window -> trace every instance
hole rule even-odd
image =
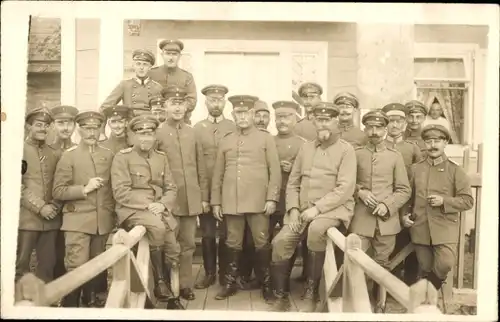
[[[471,93],[472,79],[470,71],[472,67],[472,51],[466,52],[460,54],[456,52],[450,53],[448,48],[448,53],[437,50],[437,45],[428,46],[425,51],[417,49],[416,56],[414,60],[414,77],[416,88],[416,98],[425,104],[429,112],[424,124],[435,123],[446,125],[450,131],[452,144],[469,144],[472,140],[472,121],[470,108],[472,109]],[[439,114],[439,107],[441,111]]]
[[[319,83],[318,78],[318,54],[292,53],[292,85],[293,97],[296,102],[302,105],[300,97],[298,97],[298,89],[303,83],[310,82],[315,82]]]

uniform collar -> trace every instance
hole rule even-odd
[[[168,73],[174,73],[178,68],[178,66],[174,67],[167,67],[167,66],[165,63],[163,66],[165,71]]]
[[[117,136],[113,133],[110,134],[110,139],[118,141],[125,141],[127,139],[126,134],[119,137]]]
[[[340,123],[338,124],[338,128],[342,131],[346,131],[354,127],[354,125],[352,121],[352,120],[346,123]]]
[[[98,144],[93,145],[89,145],[85,144],[83,140],[81,140],[81,142],[79,144],[79,148],[85,151],[87,151],[91,153],[94,153],[98,146]]]
[[[184,123],[183,121],[179,122],[177,122],[171,119],[167,119],[164,123],[168,124],[170,127],[178,129],[182,129],[184,127]]]
[[[134,77],[133,80],[140,85],[145,85],[149,83],[151,81],[150,77],[146,77],[143,81],[140,79],[136,77]]]
[[[237,132],[239,135],[243,135],[245,136],[250,134],[256,131],[258,131],[258,128],[252,125],[248,128],[245,129],[237,128]]]
[[[289,138],[293,136],[295,135],[293,134],[295,133],[291,132],[287,134],[280,134],[279,131],[277,135],[276,135],[277,137],[282,139]]]
[[[370,142],[369,141],[366,145],[367,149],[373,152],[380,152],[385,150],[386,148],[386,146],[382,143],[384,142],[378,143],[380,144],[375,145]]]
[[[417,138],[421,136],[421,129],[414,131],[413,131],[410,129],[409,129],[404,132],[406,132],[405,135],[407,137],[413,137],[413,138],[417,137]]]
[[[30,137],[27,137],[25,140],[25,142],[29,144],[37,147],[41,147],[47,143],[45,141],[41,141],[35,140]]]
[[[148,159],[150,158],[154,149],[152,148],[148,151],[147,152],[143,151],[138,147],[137,146],[133,146],[132,149],[141,157]]]
[[[429,157],[427,157],[427,162],[432,166],[436,166],[446,161],[447,160],[447,156],[443,153],[440,157],[433,159]]]
[[[225,116],[221,115],[218,117],[214,117],[210,115],[208,115],[207,120],[212,123],[219,123],[223,121]]]
[[[403,141],[403,136],[401,135],[395,138],[391,136],[387,135],[385,139],[389,142],[392,143],[398,143]]]
[[[315,146],[317,147],[321,146],[325,148],[327,148],[336,143],[337,143],[340,137],[339,134],[332,134],[328,140],[324,142],[321,142],[317,137],[315,140]]]
[[[65,139],[64,140],[59,138],[60,137],[56,137],[53,142],[52,145],[56,145],[61,148],[65,150],[66,149],[70,148],[73,144],[73,142],[71,140],[71,138]]]

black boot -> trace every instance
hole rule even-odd
[[[225,238],[219,238],[218,247],[218,277],[220,286],[221,286],[225,285],[225,272],[227,267],[226,252]]]
[[[155,287],[154,288],[154,293],[155,297],[159,300],[163,300],[168,299],[173,297],[172,291],[171,291],[166,282],[164,272],[163,252],[161,247],[150,247],[150,256],[152,267]]]
[[[432,271],[426,274],[425,274],[424,278],[428,280],[436,289],[438,291],[439,291],[444,283],[445,280],[441,279]]]
[[[410,286],[414,284],[418,281],[418,268],[419,266],[415,251],[413,252],[408,255],[404,262],[404,274],[403,279],[405,283],[409,286]]]
[[[216,295],[215,299],[222,300],[227,298],[233,295],[237,292],[238,288],[236,281],[238,273],[238,267],[239,259],[241,252],[240,250],[231,249],[226,247],[227,264],[226,271],[225,279],[225,283],[220,291]]]
[[[167,301],[167,307],[165,307],[169,310],[186,310],[180,301],[180,297],[174,297],[173,290],[172,292],[170,273],[171,275],[172,266],[173,265],[166,261],[164,263],[164,270],[165,282],[169,291],[171,295],[166,301]],[[179,264],[175,264],[176,266]]]
[[[319,285],[323,268],[325,256],[325,251],[317,252],[309,251],[308,258],[309,265],[308,268],[309,269],[308,276],[306,284],[306,292],[304,296],[304,300],[306,301],[306,306],[303,312],[315,312],[317,303],[319,299]]]
[[[255,263],[256,259],[255,250],[253,243],[251,233],[249,229],[245,229],[244,236],[244,240],[243,245],[242,254],[239,261],[239,288],[243,290],[259,289],[258,281],[252,278],[252,273],[255,269]]]
[[[297,256],[298,254],[296,249],[295,251],[291,257],[288,262],[289,263],[288,268],[288,273],[287,271],[288,277],[287,279],[286,290],[289,294],[290,292],[290,277],[294,267]]]
[[[270,268],[271,256],[271,249],[269,245],[261,249],[256,251],[256,273],[258,282],[262,285],[262,295],[266,302],[272,301],[274,299],[274,295],[272,289],[270,271],[269,266]]]
[[[91,308],[96,307],[97,298],[96,295],[95,290],[96,278],[94,278],[94,279],[90,281],[83,285],[82,290],[81,302],[83,307]]]
[[[76,308],[80,307],[80,299],[82,288],[78,288],[72,292],[68,294],[62,299],[61,303],[61,307],[72,308]]]
[[[308,255],[308,251],[306,239],[304,239],[301,243],[299,248],[302,259],[302,272],[300,276],[295,279],[298,282],[304,282],[307,280],[308,264],[309,264],[307,260]]]
[[[214,284],[215,284],[216,280],[216,242],[215,238],[202,238],[202,250],[203,262],[205,271],[205,275],[203,279],[198,283],[193,286],[197,289],[205,289]]]
[[[289,289],[290,265],[290,261],[271,262],[271,273],[272,279],[274,286],[274,292],[275,300],[270,310],[276,312],[285,312],[289,311],[291,306],[289,296]]]

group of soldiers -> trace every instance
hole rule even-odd
[[[292,100],[272,103],[278,134],[274,136],[267,131],[271,111],[266,103],[251,95],[228,96],[229,87],[213,84],[202,88],[209,117],[191,126],[190,116],[197,103],[196,87],[192,75],[177,66],[183,47],[179,40],[165,40],[159,44],[165,64],[154,68],[155,57],[149,50],[133,51],[135,77],[120,83],[103,103],[99,111],[79,111],[73,106],[34,109],[26,115],[27,135],[24,146],[22,187],[16,272],[17,279],[30,270],[31,253],[36,248],[38,277],[48,282],[80,266],[103,252],[109,235],[116,227],[130,229],[138,225],[144,225],[149,242],[155,297],[167,303],[167,309],[183,309],[178,296],[190,300],[196,298],[192,288],[205,289],[219,282],[221,288],[215,299],[226,299],[242,289],[261,288],[263,297],[274,311],[289,311],[290,274],[298,253],[302,255],[305,311],[314,312],[319,298],[319,284],[324,262],[328,228],[336,227],[345,234],[353,232],[361,237],[363,246],[377,263],[388,269],[392,257],[411,241],[416,249],[395,272],[410,285],[425,277],[439,290],[454,264],[459,225],[458,213],[472,208],[473,202],[468,178],[463,169],[445,156],[444,149],[450,137],[448,130],[440,125],[421,126],[428,109],[420,102],[390,103],[380,109],[370,111],[362,117],[364,131],[354,125],[353,118],[360,104],[352,93],[340,93],[330,102],[323,101],[321,85],[305,82],[298,90],[306,116],[300,120],[301,106]],[[103,273],[65,297],[60,304],[65,307],[102,306],[107,290],[107,275]],[[195,285],[191,270],[198,217],[201,229],[204,277]],[[169,277],[172,269],[180,270],[180,293],[174,295]],[[227,101],[231,102],[233,122],[222,115]],[[82,139],[77,145],[70,140],[75,127]],[[53,142],[45,141],[52,123],[56,134]],[[380,297],[380,288],[373,284],[373,298]],[[103,139],[105,125],[112,133]]]

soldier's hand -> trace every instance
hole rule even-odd
[[[297,233],[299,232],[302,222],[300,218],[300,212],[298,209],[294,208],[289,211],[289,222],[288,224],[292,232]]]
[[[268,216],[273,214],[276,210],[276,202],[274,201],[266,201],[264,211],[265,214],[268,215]]]
[[[307,209],[303,212],[301,213],[300,217],[302,221],[308,222],[312,221],[320,212],[317,207],[313,206],[313,207]]]
[[[385,217],[388,212],[388,208],[387,207],[384,203],[379,203],[375,208],[372,214],[377,216],[377,215],[381,217]]]
[[[212,211],[215,218],[219,221],[223,221],[223,217],[222,210],[220,205],[217,205],[212,207]]]
[[[411,227],[414,223],[414,221],[410,219],[412,215],[413,214],[407,214],[402,217],[403,226],[406,228],[407,228]]]
[[[57,208],[53,205],[51,204],[47,204],[43,206],[40,211],[40,215],[45,219],[50,220],[54,218],[57,214]]]
[[[358,191],[358,196],[365,205],[372,209],[376,208],[379,203],[371,191],[367,189],[362,189]]]
[[[102,178],[98,177],[90,178],[87,184],[84,188],[84,191],[86,194],[91,192],[101,187],[102,187],[103,183],[104,180]]]
[[[165,206],[161,203],[152,203],[148,205],[148,210],[152,212],[155,215],[159,215],[163,212],[165,211]]]
[[[210,204],[208,202],[204,201],[202,201],[202,210],[204,214],[209,213],[210,211]]]
[[[442,196],[437,195],[430,195],[427,197],[429,205],[433,207],[438,207],[442,206],[444,201]]]
[[[291,171],[292,167],[292,163],[288,161],[281,161],[280,163],[282,170],[283,171],[289,173]]]

